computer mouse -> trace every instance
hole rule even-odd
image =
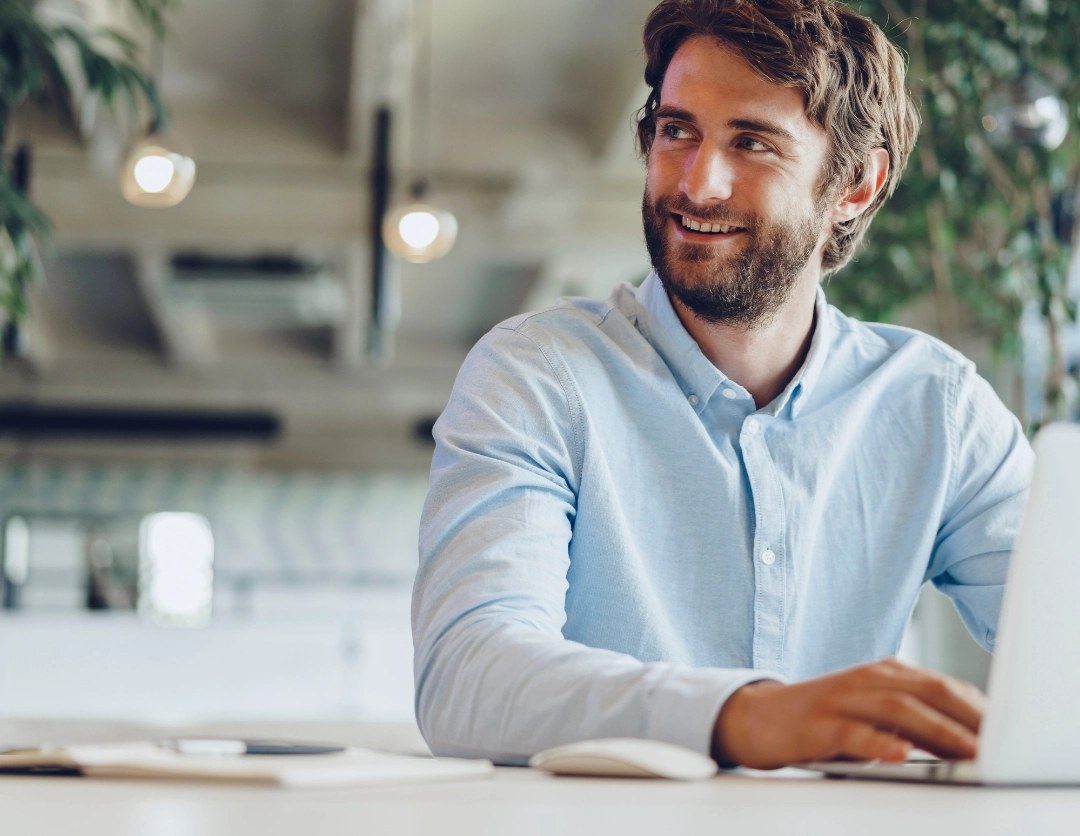
[[[621,777],[660,778],[679,780],[700,780],[710,778],[718,772],[717,765],[712,759],[690,749],[660,741],[629,738],[608,738],[581,741],[554,747],[536,754],[529,761],[529,766],[560,775],[579,775]]]

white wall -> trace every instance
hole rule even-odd
[[[155,626],[132,613],[12,613],[0,617],[0,717],[91,717],[167,723],[182,723],[224,719],[350,719],[388,721],[412,721],[412,648],[409,627],[409,588],[345,589],[323,587],[253,594],[248,617],[218,616],[208,628],[170,629]]]

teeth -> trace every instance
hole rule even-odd
[[[682,215],[682,225],[687,228],[705,233],[719,233],[726,234],[735,227],[728,225],[707,223],[702,223]]]

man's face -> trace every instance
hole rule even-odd
[[[783,304],[798,279],[810,269],[816,281],[828,223],[831,194],[818,195],[828,145],[824,131],[806,117],[801,92],[760,79],[739,56],[700,36],[681,45],[667,69],[656,114],[656,135],[649,157],[643,212],[646,242],[655,268],[667,291],[705,321],[751,326],[767,320]]]

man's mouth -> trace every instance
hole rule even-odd
[[[721,223],[712,223],[700,220],[684,215],[674,214],[676,221],[686,230],[701,234],[706,234],[718,236],[729,235],[746,231],[745,229],[734,225]]]

